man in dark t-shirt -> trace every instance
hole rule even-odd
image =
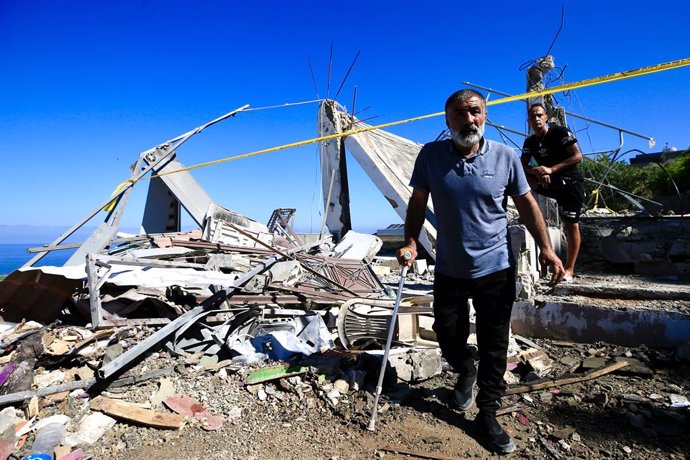
[[[528,110],[528,122],[534,133],[524,141],[521,160],[530,186],[538,193],[555,199],[559,206],[559,212],[564,223],[567,242],[567,257],[565,265],[565,280],[571,280],[574,275],[574,269],[580,246],[579,218],[581,213],[585,195],[584,178],[577,165],[583,160],[576,138],[568,128],[561,126],[547,126],[547,116],[545,106],[540,103],[533,103]],[[530,166],[530,159],[535,159],[538,166]]]

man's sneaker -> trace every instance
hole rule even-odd
[[[499,423],[494,413],[486,412],[480,410],[475,420],[475,422],[480,432],[480,434],[487,442],[489,450],[497,453],[504,454],[512,452],[516,449],[516,447],[512,439],[504,430]]]
[[[476,371],[471,375],[460,376],[454,388],[451,401],[453,406],[462,411],[466,411],[473,405],[475,397],[474,387],[477,377]]]

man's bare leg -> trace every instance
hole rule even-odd
[[[577,258],[580,250],[581,238],[578,223],[569,222],[563,221],[564,225],[567,243],[567,256],[565,266],[565,277],[574,277],[574,270]]]

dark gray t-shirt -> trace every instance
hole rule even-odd
[[[433,200],[437,234],[436,261],[436,272],[455,278],[478,278],[514,265],[507,228],[507,196],[523,196],[530,191],[518,155],[505,145],[485,139],[478,153],[466,160],[455,152],[451,139],[429,143],[423,146],[417,158],[410,182],[411,186],[430,193]]]

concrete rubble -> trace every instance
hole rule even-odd
[[[212,208],[202,231],[129,236],[99,252],[88,253],[85,264],[60,267],[24,267],[0,282],[2,368],[0,372],[0,405],[24,407],[31,420],[50,420],[54,411],[68,430],[59,447],[61,455],[88,450],[117,423],[180,431],[190,420],[204,430],[218,430],[239,414],[216,415],[191,395],[176,393],[177,377],[210,372],[227,379],[254,366],[282,362],[300,365],[300,373],[282,372],[275,378],[288,379],[293,375],[316,374],[329,378],[320,382],[318,391],[333,407],[353,389],[365,390],[364,379],[371,374],[361,364],[344,374],[344,362],[353,356],[336,354],[337,318],[341,305],[352,299],[378,306],[374,321],[382,321],[383,333],[391,322],[392,290],[383,285],[372,269],[371,261],[382,245],[376,236],[348,232],[336,246],[328,236],[304,245],[295,234],[291,240],[256,223],[238,227],[217,207]],[[426,379],[440,372],[440,353],[432,349],[436,364],[431,366],[409,349],[410,368],[401,369],[406,381]],[[158,381],[159,388],[144,402],[124,400],[117,389],[150,381]],[[152,369],[145,362],[153,356],[170,364]],[[363,348],[377,350],[382,341],[374,334]],[[284,383],[299,393],[304,386],[300,378]],[[280,397],[278,393],[258,388],[257,398]],[[22,453],[23,440],[7,450]],[[312,362],[299,363],[311,355],[325,356]],[[41,426],[35,423],[30,432],[37,433]],[[79,400],[81,409],[71,410]],[[10,439],[22,439],[13,432]]]

